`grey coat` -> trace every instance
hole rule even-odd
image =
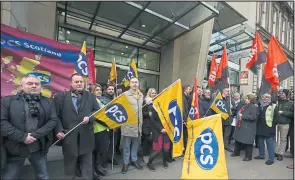
[[[137,136],[141,135],[142,129],[143,116],[142,114],[143,96],[143,95],[140,91],[140,97],[138,100],[134,98],[132,93],[130,89],[129,91],[124,92],[124,95],[125,93],[127,97],[129,101],[129,102],[133,108],[135,110],[138,121],[138,123],[136,124],[127,125],[121,126],[121,134],[122,136],[139,137]]]
[[[82,96],[81,105],[79,112],[77,113],[72,102],[72,97],[71,92],[62,93],[55,95],[55,102],[57,114],[60,120],[59,120],[55,129],[55,134],[62,132],[66,133],[82,121],[85,116],[89,116],[100,108],[95,97],[90,92],[84,91]],[[89,123],[80,125],[79,127],[74,130],[62,140],[62,147],[64,156],[76,157],[80,155],[92,152],[94,148],[94,138],[93,121],[96,119],[93,117],[91,117]],[[79,147],[77,143],[78,139],[78,134],[80,137],[80,142]]]
[[[255,139],[256,134],[257,122],[259,115],[259,109],[257,105],[251,103],[244,106],[244,111],[242,114],[242,121],[241,126],[242,127],[238,128],[236,126],[235,131],[233,136],[236,141],[246,144],[253,144]]]

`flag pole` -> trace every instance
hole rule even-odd
[[[112,145],[113,149],[112,147],[112,165],[111,170],[115,169],[113,168],[114,164],[114,146],[115,142],[114,144],[115,136],[115,131],[113,128],[113,132],[112,143],[113,141]],[[115,94],[116,92],[116,97],[118,97],[117,86],[117,77],[116,62],[114,57],[115,67],[116,81],[115,79],[116,87],[116,91]]]

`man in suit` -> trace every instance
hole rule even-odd
[[[96,171],[93,171],[92,158],[92,154],[94,147],[94,143],[93,122],[95,118],[89,116],[100,108],[94,95],[84,89],[85,83],[82,76],[78,74],[73,74],[71,78],[71,90],[66,92],[60,93],[55,96],[55,102],[57,114],[60,120],[58,122],[55,130],[57,138],[62,139],[62,148],[64,157],[65,179],[74,178],[75,174],[75,170],[77,158],[80,160],[81,175],[83,179],[93,179],[93,173]],[[68,135],[67,136],[63,135],[68,132],[77,125],[80,123],[83,123],[79,126]]]

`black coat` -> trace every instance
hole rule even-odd
[[[189,94],[188,96],[183,93],[182,97],[183,95],[183,118],[184,122],[187,122],[188,115],[190,110],[192,101],[192,98]]]
[[[143,105],[145,105],[142,109],[143,118],[143,122],[142,129],[143,134],[148,135],[151,133],[151,128],[150,121],[151,117],[150,117],[149,113],[153,108],[153,107],[152,103],[147,105],[144,104],[146,104],[145,99]]]
[[[72,102],[72,96],[70,91],[64,93],[60,93],[55,96],[55,102],[58,118],[59,116],[60,122],[59,120],[55,129],[55,134],[62,132],[66,133],[73,128],[78,124],[83,121],[83,117],[89,116],[95,111],[99,110],[99,106],[97,102],[96,97],[92,94],[90,92],[84,91],[82,96],[80,109],[78,115]],[[80,125],[79,127],[74,130],[62,140],[62,147],[64,155],[76,157],[80,155],[92,152],[94,148],[94,138],[93,121],[96,119],[92,116],[90,119],[89,123]],[[80,143],[78,147],[77,143],[78,139],[78,134],[80,137]]]
[[[159,117],[157,112],[156,112],[154,108],[151,108],[152,115],[150,119],[150,122],[152,134],[153,141],[157,142],[159,137],[161,134],[163,135],[164,141],[165,142],[169,142],[169,138],[167,134],[168,133],[163,134],[161,132],[162,129],[164,128]]]
[[[276,118],[273,118],[272,127],[268,127],[266,123],[266,121],[265,114],[268,107],[272,105],[271,104],[263,107],[260,104],[259,107],[259,117],[257,123],[257,135],[268,137],[274,137],[276,132],[275,133],[276,128],[275,127],[277,123],[276,120]]]
[[[213,101],[214,100],[210,99],[202,98],[204,99],[200,99],[199,102],[199,106],[200,118],[203,118],[205,115],[206,113],[206,117],[212,115],[212,114],[211,110],[209,110],[211,105]]]
[[[256,135],[257,121],[259,114],[258,106],[254,104],[251,103],[244,106],[244,111],[242,114],[242,120],[241,127],[239,128],[236,126],[234,133],[233,138],[239,142],[246,144],[253,144]]]
[[[227,98],[223,98],[223,99],[225,102],[225,107],[227,110],[228,113],[229,111],[229,118],[226,120],[222,120],[222,122],[223,126],[227,126],[225,125],[230,126],[232,124],[233,118],[232,113],[230,107],[231,104],[230,99],[228,96]]]
[[[41,152],[47,153],[49,148],[53,142],[53,130],[57,123],[58,119],[56,114],[56,110],[54,104],[52,100],[45,97],[41,97],[40,102],[40,107],[39,111],[40,113],[37,126],[38,129],[33,132],[26,132],[25,130],[26,114],[25,107],[25,103],[23,99],[20,95],[15,95],[4,97],[1,101],[1,133],[4,138],[4,142],[7,152],[8,158],[13,157],[26,157],[29,152],[27,146],[24,142],[28,134],[29,133],[34,137],[39,140],[41,147]]]

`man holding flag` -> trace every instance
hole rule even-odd
[[[130,89],[124,93],[128,98],[129,102],[125,102],[127,103],[131,103],[132,106],[136,113],[137,121],[137,123],[128,125],[123,125],[121,128],[121,133],[123,140],[123,160],[124,164],[122,168],[122,174],[125,174],[128,170],[130,156],[131,154],[131,165],[136,167],[137,169],[142,170],[143,168],[138,162],[137,157],[138,159],[137,154],[141,138],[142,128],[142,113],[143,95],[139,90],[139,82],[137,78],[135,77],[130,77]]]

